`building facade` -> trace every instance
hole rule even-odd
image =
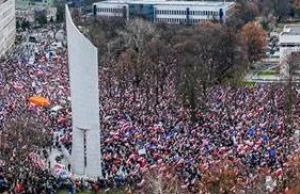
[[[5,53],[13,46],[15,39],[16,33],[15,4],[15,0],[0,0],[0,56],[1,56]]]
[[[19,8],[30,6],[31,7],[53,7],[54,5],[54,0],[16,0],[16,7]]]
[[[47,13],[46,14],[47,20],[48,22],[52,20],[51,19],[54,21],[56,21],[56,18],[57,8],[53,7],[34,7],[27,6],[23,7],[18,7],[16,10],[16,16],[17,20],[23,20],[28,21],[32,23],[36,22],[35,21],[36,13],[41,12]]]
[[[288,55],[293,51],[300,51],[300,25],[295,24],[293,25],[285,25],[283,30],[280,34],[279,37],[280,55],[280,60],[283,61],[287,58]]]
[[[166,0],[156,1],[148,1],[130,0],[126,1],[120,0],[109,0],[107,1],[98,2],[93,4],[93,9],[94,15],[110,18],[118,17],[122,17],[128,20],[137,16],[144,18],[153,22],[164,22],[174,24],[186,23],[191,24],[197,23],[202,20],[210,20],[225,21],[227,16],[232,10],[234,6],[234,2],[221,2],[187,1],[170,1]]]
[[[47,21],[50,21],[51,17],[54,22],[56,18],[56,13],[57,9],[54,6],[54,0],[16,0],[16,15],[17,19],[24,20],[28,21],[33,23],[35,20],[35,16],[36,12],[45,12],[47,16]]]
[[[100,129],[99,107],[98,64],[98,50],[78,29],[73,22],[67,4],[66,7],[66,21],[68,53],[69,73],[70,77],[71,95],[72,119],[72,144],[71,163],[73,171],[76,175],[85,175],[92,178],[101,177],[102,170],[101,172]]]
[[[298,24],[292,24],[290,25],[285,25],[283,30],[279,35],[279,50],[281,69],[281,73],[286,76],[288,76],[288,59],[291,53],[296,52],[300,52],[300,25]]]

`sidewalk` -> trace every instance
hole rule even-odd
[[[57,148],[56,147],[52,147],[51,152],[50,151],[47,163],[47,167],[49,167],[48,164],[49,166],[48,162],[50,161],[50,171],[55,174],[55,164],[57,163],[55,159],[56,159],[56,157],[64,155],[62,156],[64,156],[60,161],[59,163],[63,165],[64,165],[65,169],[66,169],[67,173],[69,173],[67,167],[68,169],[69,162],[62,151],[61,151]],[[60,134],[59,133],[55,133],[54,136],[54,140],[56,136]]]

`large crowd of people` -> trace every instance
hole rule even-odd
[[[288,130],[285,121],[284,113],[285,89],[280,85],[258,84],[251,86],[232,87],[228,86],[214,86],[208,96],[207,107],[205,111],[200,111],[196,113],[197,122],[191,122],[188,110],[179,102],[175,100],[172,82],[170,81],[170,86],[159,98],[159,104],[150,109],[144,99],[146,94],[133,95],[134,91],[128,88],[122,97],[126,103],[120,101],[119,90],[115,89],[112,98],[103,89],[100,103],[102,168],[103,179],[88,184],[85,188],[98,190],[94,184],[106,187],[126,183],[142,188],[145,184],[144,174],[151,170],[160,170],[166,177],[175,176],[181,181],[182,188],[192,189],[203,174],[203,169],[210,169],[225,161],[244,166],[247,172],[241,172],[241,176],[250,180],[254,178],[261,168],[268,168],[271,176],[280,176],[291,152],[299,139],[290,132],[296,129]],[[1,63],[0,80],[0,124],[8,113],[26,110],[39,116],[46,124],[45,128],[50,132],[60,131],[60,136],[53,140],[53,146],[57,148],[62,145],[71,153],[72,145],[72,132],[71,113],[69,97],[70,91],[66,49],[64,45],[54,47],[55,35],[45,32],[36,34],[33,42],[24,41],[10,53],[10,58]],[[40,174],[34,175],[27,174],[16,180],[11,180],[10,175],[2,171],[7,167],[3,163],[0,167],[0,192],[9,191],[13,193],[53,193],[61,187],[62,182],[60,178],[52,175],[49,170],[41,170]],[[32,95],[40,95],[51,100],[48,108],[37,106],[27,101]],[[75,186],[84,187],[84,183],[77,180],[67,179],[67,188],[72,194]],[[295,121],[299,121],[298,107],[292,107],[292,116]],[[299,93],[293,103],[300,106]],[[100,74],[100,84],[105,78],[105,74]],[[60,106],[59,110],[50,110],[56,106]]]

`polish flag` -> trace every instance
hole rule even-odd
[[[280,168],[274,172],[273,175],[278,176],[282,176],[283,175],[283,171],[282,168]]]

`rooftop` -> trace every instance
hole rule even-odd
[[[300,24],[295,24],[291,25],[285,25],[283,30],[282,35],[300,35]]]
[[[95,3],[94,3],[95,5],[100,4],[106,3],[111,4],[117,4],[121,3],[132,4],[145,4],[162,5],[191,5],[210,6],[228,6],[234,4],[233,2],[226,2],[220,1],[222,2],[208,1],[178,1],[160,0],[106,0],[108,1],[103,1]]]

